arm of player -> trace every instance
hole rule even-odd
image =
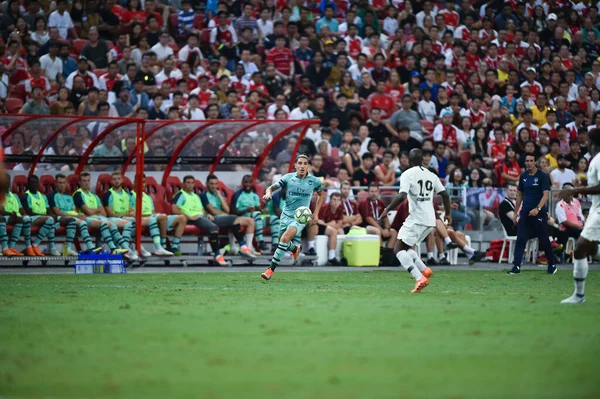
[[[563,200],[567,198],[571,195],[575,196],[580,195],[596,195],[600,194],[600,184],[595,186],[587,187],[582,187],[571,189],[563,189],[559,194],[559,198]]]
[[[263,199],[265,202],[269,201],[272,197],[273,192],[280,188],[281,187],[279,183],[279,182],[272,185],[267,188],[263,197]]]
[[[217,194],[221,203],[222,212],[215,210],[214,214],[222,213],[227,214],[230,212],[230,208],[227,202],[221,193],[220,190]]]
[[[315,212],[313,213],[313,217],[311,221],[311,225],[315,225],[318,224],[319,220],[319,213],[322,206],[324,202],[326,197],[326,193],[324,189],[322,189],[318,194],[317,202],[315,208]]]
[[[407,197],[407,193],[405,192],[400,192],[385,209],[380,216],[378,220],[382,220],[385,216],[387,218],[388,213],[392,210],[396,209],[401,203],[405,201]],[[368,221],[369,217],[365,219]]]

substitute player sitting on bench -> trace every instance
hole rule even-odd
[[[31,248],[35,251],[37,256],[44,256],[39,249],[40,242],[45,238],[48,238],[48,246],[51,256],[59,256],[62,254],[56,249],[55,242],[55,220],[50,214],[50,208],[47,198],[43,193],[39,192],[39,179],[35,174],[28,177],[27,187],[28,189],[22,197],[21,201],[26,212],[30,217],[33,226],[40,226],[39,230]],[[76,224],[74,218],[69,218],[64,221],[68,223],[67,232],[67,241],[72,244],[76,231]]]
[[[207,213],[213,216],[215,224],[221,228],[230,228],[231,232],[238,242],[240,249],[244,256],[250,257],[254,258],[258,253],[252,252],[252,243],[254,235],[255,222],[252,217],[229,215],[230,209],[224,197],[218,188],[219,181],[216,175],[211,174],[207,178],[207,190],[200,195],[203,207]],[[246,231],[245,238],[241,231],[241,227],[245,227]]]
[[[195,225],[200,229],[209,234],[209,242],[215,255],[215,262],[221,266],[229,266],[220,252],[222,246],[220,243],[218,233],[219,227],[214,221],[214,217],[205,212],[200,196],[194,192],[195,182],[195,177],[188,175],[183,178],[183,188],[173,197],[172,209],[173,213],[179,215],[184,215],[187,220],[187,224]],[[241,254],[245,256],[251,257],[251,255],[244,255],[248,253],[242,250]],[[243,236],[235,238],[243,240]]]
[[[26,215],[18,196],[9,191],[10,183],[10,176],[7,175],[8,182],[6,186],[3,200],[0,204],[0,244],[2,248],[2,254],[6,256],[24,256],[24,254],[17,250],[15,246],[21,233],[23,233],[26,249],[25,251],[27,256],[44,256],[36,254],[31,245],[31,221],[30,217]],[[12,225],[13,229],[9,239],[7,235],[7,224]]]
[[[263,233],[264,223],[262,218],[260,198],[259,197],[254,190],[253,176],[247,175],[243,177],[242,184],[243,188],[237,191],[233,196],[231,204],[231,213],[240,216],[252,217],[255,221],[256,233],[256,238],[258,242],[260,251],[267,251],[268,249],[264,240]]]
[[[63,225],[64,221],[70,218],[74,218],[80,233],[80,237],[85,244],[88,251],[98,252],[102,249],[101,247],[95,248],[91,236],[90,236],[87,222],[82,219],[86,217],[78,213],[75,206],[72,196],[66,193],[67,181],[66,175],[58,174],[55,178],[54,190],[48,197],[49,206],[56,219]],[[70,246],[69,240],[67,240],[68,249],[67,250],[67,254],[71,256],[77,256],[77,253]]]
[[[344,234],[344,231],[342,227],[343,223],[344,213],[341,204],[341,194],[336,192],[331,195],[330,202],[322,207],[320,211],[319,218],[317,226],[319,235],[326,235],[328,238],[328,265],[335,266],[340,266],[341,262],[335,257],[335,252],[337,244],[337,234]]]
[[[156,218],[156,223],[158,227],[160,236],[160,247],[164,250],[158,253],[158,245],[156,255],[163,256],[171,256],[170,254],[177,256],[182,256],[179,247],[181,238],[184,233],[187,220],[184,215],[175,215],[155,214],[154,198],[145,193],[146,181],[146,176],[143,174],[142,183],[143,196],[142,201],[142,215],[149,217],[144,219]],[[131,198],[130,206],[135,210],[137,197],[135,190],[132,190],[130,194]],[[170,251],[165,250],[167,243],[167,235],[168,231],[173,231],[173,236],[170,242]],[[150,233],[156,246],[156,233]],[[145,219],[143,226],[147,225]]]

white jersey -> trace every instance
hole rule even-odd
[[[600,184],[600,155],[596,154],[596,156],[592,160],[589,165],[588,174],[588,186],[592,187],[596,186]],[[589,215],[600,212],[600,195],[592,195],[592,203],[591,207],[589,211]]]
[[[414,224],[431,227],[436,226],[435,210],[432,203],[434,194],[445,191],[445,189],[437,175],[420,166],[415,166],[402,173],[400,179],[400,193],[404,192],[408,194],[409,208],[409,215],[406,220]]]

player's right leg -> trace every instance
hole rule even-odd
[[[22,232],[25,240],[26,253],[27,249],[31,248],[31,220],[29,216],[9,216],[7,222],[9,224],[13,226],[13,229],[9,239],[8,246],[16,256],[24,256],[24,254],[18,251],[15,246]],[[34,252],[30,252],[27,256],[37,256]]]
[[[209,237],[209,242],[213,251],[214,251],[215,257],[214,259],[217,264],[221,266],[228,266],[228,263],[220,252],[221,246],[218,235],[218,226],[212,221],[205,216],[201,216],[196,219],[190,220],[187,223],[195,225],[202,230],[208,233]]]
[[[30,248],[26,248],[26,255],[31,256],[32,252],[37,256],[45,256],[39,248],[42,240],[51,234],[54,230],[54,220],[52,217],[44,215],[35,215],[30,217],[32,226],[38,226],[39,228],[38,232]],[[62,255],[53,247],[51,247],[51,255],[56,256]],[[54,243],[49,240],[49,245]],[[53,237],[53,233],[52,235],[49,237]]]
[[[128,251],[118,247],[114,240],[113,233],[116,229],[118,235],[118,231],[117,227],[106,218],[101,216],[91,216],[87,217],[85,221],[88,227],[88,228],[97,229],[100,231],[101,238],[106,244],[109,248],[113,254],[123,254]]]
[[[17,253],[12,250],[8,247],[8,240],[7,227],[6,221],[7,217],[0,217],[0,247],[2,251],[2,255],[7,256],[18,256]]]
[[[589,267],[587,258],[590,256],[600,256],[600,245],[595,241],[591,241],[584,237],[591,228],[585,229],[585,227],[578,240],[574,253],[574,266],[573,273],[575,288],[574,293],[569,297],[560,302],[563,303],[581,303],[585,302],[585,282],[588,272]]]
[[[187,218],[183,215],[167,215],[167,231],[173,231],[173,237],[171,238],[169,250],[176,256],[181,256],[181,252],[179,248],[181,239],[185,231],[185,227],[187,223]],[[165,247],[166,245],[166,236],[161,238],[161,244]]]
[[[400,263],[411,275],[416,281],[415,287],[410,293],[418,293],[427,286],[429,281],[427,276],[423,275],[421,269],[425,271],[426,267],[419,258],[417,252],[410,248],[414,246],[420,244],[431,232],[433,228],[405,222],[398,233],[398,241],[400,241],[400,250],[396,255]],[[424,274],[432,274],[427,272]]]
[[[255,220],[251,217],[240,216],[236,218],[236,223],[245,228],[245,237],[246,245],[251,249],[253,255],[261,255],[261,253],[254,248],[253,243],[254,238],[255,234]],[[272,247],[275,248],[275,246]]]
[[[270,267],[265,272],[261,274],[261,277],[266,280],[270,280],[276,268],[280,264],[281,260],[287,251],[292,252],[293,263],[294,265],[298,263],[300,254],[302,250],[302,246],[299,244],[297,245],[293,242],[295,238],[300,236],[305,225],[298,223],[294,218],[290,218],[282,214],[281,216],[280,231],[283,230],[280,235],[280,239],[276,250],[273,256]]]

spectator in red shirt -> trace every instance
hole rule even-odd
[[[520,167],[516,158],[516,154],[515,150],[512,146],[508,146],[506,150],[506,156],[504,160],[501,165],[500,172],[499,181],[499,185],[503,187],[506,183],[513,182],[518,183],[521,172]]]
[[[256,119],[258,107],[260,106],[259,101],[259,93],[256,91],[250,91],[247,97],[247,101],[242,108],[242,119]]]
[[[376,108],[380,109],[382,112],[382,118],[385,119],[389,118],[395,112],[396,108],[396,104],[394,98],[390,95],[386,93],[386,82],[383,80],[377,81],[376,92],[370,95],[366,103],[368,110]]]
[[[276,37],[275,48],[269,51],[266,58],[266,64],[274,64],[278,76],[287,81],[292,81],[295,75],[294,56],[291,50],[285,47],[286,39],[282,36]]]
[[[2,58],[2,63],[6,65],[5,71],[10,74],[9,83],[17,85],[28,78],[27,67],[27,63],[25,59],[21,57],[21,49],[22,47],[19,41],[15,40],[11,40],[8,44],[8,51],[6,56]]]
[[[337,234],[343,234],[342,224],[343,226],[344,212],[343,208],[341,205],[341,194],[338,192],[334,192],[330,198],[330,202],[322,207],[319,213],[318,228],[318,235],[326,235],[328,238],[328,265],[333,266],[339,266],[341,265],[340,261],[335,258],[335,251],[337,244]]]
[[[30,76],[25,83],[25,89],[28,94],[31,93],[33,87],[40,86],[43,90],[43,96],[46,97],[49,93],[51,86],[49,81],[42,73],[39,60],[34,59],[30,66]]]
[[[373,183],[369,185],[368,192],[368,199],[360,203],[359,210],[363,219],[363,227],[366,227],[368,234],[379,235],[382,240],[385,240],[387,248],[393,248],[396,240],[397,232],[393,229],[391,229],[389,219],[385,216],[381,221],[379,219],[385,209],[385,205],[380,198],[380,193],[379,186]]]
[[[504,160],[506,154],[506,150],[509,144],[505,139],[505,135],[502,129],[501,128],[495,129],[494,134],[495,139],[489,147],[490,156],[493,160],[494,164],[497,165]]]

